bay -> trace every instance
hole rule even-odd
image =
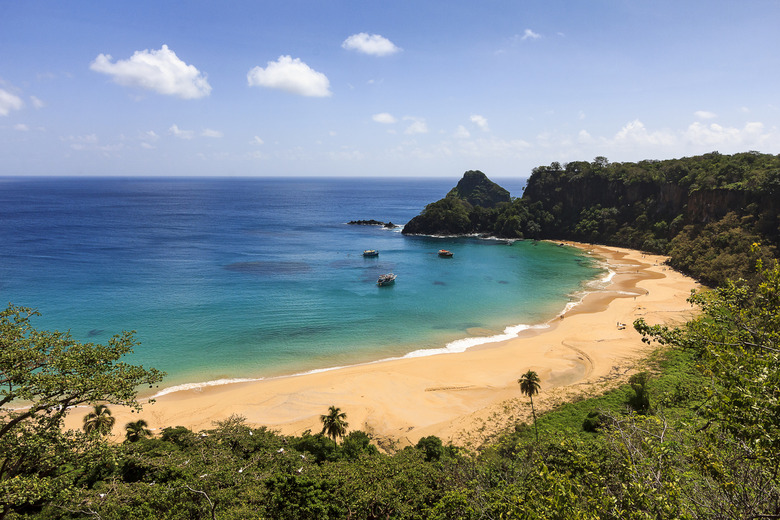
[[[372,219],[404,224],[428,204],[444,196],[458,179],[235,178],[15,178],[0,178],[0,300],[39,309],[42,315],[34,321],[37,328],[67,330],[79,341],[104,342],[120,330],[135,330],[140,344],[128,361],[167,371],[166,386],[291,374],[394,357],[456,351],[552,318],[603,273],[597,264],[575,249],[528,241],[511,242],[470,238],[405,237],[396,229],[346,224],[351,220]],[[497,179],[514,196],[521,196],[524,179]],[[392,287],[376,287],[377,276],[391,271],[399,277]],[[377,258],[363,258],[363,249],[378,249]],[[438,257],[439,248],[452,250],[453,258]]]

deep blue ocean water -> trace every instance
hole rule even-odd
[[[459,350],[513,330],[506,327],[543,323],[556,315],[603,271],[580,251],[547,243],[490,241],[473,238],[404,237],[398,230],[345,224],[350,220],[373,219],[404,224],[428,204],[444,196],[458,179],[292,179],[0,178],[0,301],[36,308],[43,314],[33,323],[40,329],[70,330],[75,339],[102,343],[121,330],[135,330],[140,344],[128,361],[168,371],[165,386],[229,379],[269,377],[402,356]],[[377,276],[390,271],[399,276],[393,287],[376,287]],[[521,196],[523,179],[497,180],[515,196]],[[437,256],[438,248],[450,249],[455,255],[448,260]],[[363,249],[379,249],[378,258],[363,258]]]

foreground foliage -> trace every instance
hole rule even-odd
[[[29,322],[37,313],[31,309],[10,305],[0,313],[0,520],[11,512],[33,510],[41,504],[65,496],[76,477],[111,450],[94,435],[85,435],[80,432],[62,432],[63,417],[76,406],[106,402],[140,408],[135,399],[137,387],[142,384],[153,385],[161,380],[163,374],[153,369],[148,370],[119,361],[122,356],[130,352],[135,344],[132,333],[126,332],[110,339],[107,345],[76,342],[68,333],[37,331]],[[85,430],[104,433],[110,415],[95,416]],[[102,412],[99,404],[95,412]]]

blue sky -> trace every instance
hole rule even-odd
[[[458,177],[466,170],[478,168],[494,178],[527,176],[535,166],[606,156],[611,162],[674,158],[715,151],[780,153],[780,1],[587,1],[335,0],[135,2],[31,1],[0,3],[0,175],[56,175],[361,176]]]

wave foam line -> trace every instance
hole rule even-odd
[[[260,381],[266,378],[234,378],[230,379],[221,379],[196,383],[188,383],[177,385],[163,389],[152,396],[151,399],[172,393],[189,390],[197,390],[208,387],[219,386],[238,383],[253,382]]]

